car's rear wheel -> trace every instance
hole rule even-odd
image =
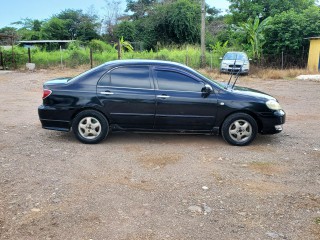
[[[230,115],[224,122],[221,131],[223,137],[225,141],[233,145],[240,146],[244,146],[249,144],[255,139],[258,129],[257,123],[254,118],[247,114],[243,113],[237,113]]]
[[[104,116],[104,115],[97,111],[93,110],[86,110],[81,112],[75,117],[72,125],[72,129],[77,139],[82,142],[88,144],[93,144],[98,143],[105,139],[109,131],[109,125],[107,120]]]

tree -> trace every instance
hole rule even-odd
[[[131,16],[132,19],[138,19],[146,16],[150,14],[149,13],[153,8],[157,2],[157,0],[127,0],[127,6],[125,11],[128,12],[130,12],[129,11],[133,13]]]
[[[281,13],[289,10],[293,10],[297,12],[301,12],[311,6],[315,6],[315,0],[257,0],[227,0],[231,3],[229,8],[232,15],[231,16],[230,22],[234,23],[243,22],[250,18],[254,18],[258,15],[262,20],[270,16],[274,16]]]
[[[305,20],[303,22],[304,28],[303,26],[304,38],[319,36],[320,36],[320,8],[317,6],[312,6],[314,7],[309,7],[309,8],[303,11],[303,13],[302,13]]]
[[[17,31],[18,34],[20,39],[23,40],[37,40],[41,39],[42,35],[41,34],[41,29],[43,22],[44,21],[29,19],[31,18],[25,18],[21,20],[13,23],[11,24],[14,25],[20,26],[20,27]]]
[[[206,6],[206,14],[207,12],[206,20],[210,23],[214,21],[219,18],[220,13],[221,15],[221,10],[214,7],[210,7],[207,3]]]
[[[60,19],[56,17],[53,17],[44,23],[42,31],[43,33],[44,38],[52,40],[67,40],[72,39],[68,30],[67,23],[67,21]]]
[[[147,49],[155,48],[159,43],[165,45],[174,43],[179,45],[187,43],[199,43],[200,39],[200,31],[201,15],[200,0],[127,0],[127,11],[133,12],[129,19],[118,24],[118,25],[114,30],[114,32],[117,37],[124,36],[126,40],[144,42],[144,47]],[[214,16],[219,11],[211,7],[210,12],[211,16]]]
[[[3,27],[5,28],[0,28],[0,32],[1,34],[10,35],[16,35],[17,29],[14,27]]]
[[[115,40],[114,37],[114,28],[118,23],[119,19],[121,15],[121,1],[115,0],[105,0],[106,4],[105,10],[106,10],[104,18],[105,18],[104,22],[106,26],[106,31],[113,40]]]
[[[54,17],[64,21],[64,25],[69,33],[69,37],[67,39],[73,40],[90,41],[90,40],[98,38],[97,29],[98,31],[99,23],[97,22],[98,18],[96,15],[92,15],[83,13],[82,10],[80,10],[66,9]]]
[[[21,20],[16,22],[13,22],[12,25],[16,25],[21,26],[20,29],[25,29],[33,31],[38,31],[38,33],[41,29],[41,28],[43,21],[41,21],[36,19],[34,20],[29,18],[25,18]]]
[[[120,23],[115,27],[114,32],[115,36],[119,39],[119,38],[124,37],[127,41],[131,41],[131,42],[135,40],[135,26],[133,22],[131,21],[124,21]]]
[[[16,39],[17,33],[17,29],[13,27],[3,27],[5,28],[0,28],[0,34],[5,36],[3,37],[5,38],[0,38],[0,45],[9,45],[13,44]],[[13,38],[9,37],[6,36],[13,36]]]
[[[154,11],[154,15],[152,19],[155,25],[155,29],[158,34],[158,39],[165,44],[174,43],[179,44],[192,43],[190,44],[199,43],[200,39],[201,12],[200,1],[194,0],[175,0],[177,1],[165,3],[156,7]]]
[[[159,33],[156,28],[156,22],[153,21],[153,17],[149,16],[150,17],[143,18],[133,21],[135,32],[134,37],[135,35],[135,37],[134,41],[139,42],[143,42],[144,44],[144,48],[147,49],[154,49],[161,38],[159,38]]]
[[[262,48],[265,43],[265,38],[264,31],[268,23],[271,19],[271,17],[269,17],[260,22],[260,20],[258,16],[253,20],[254,19],[249,19],[247,22],[240,24],[240,29],[246,33],[248,43],[251,45],[252,57],[256,59],[260,59],[261,57],[262,52]]]
[[[317,6],[313,6],[303,11],[298,13],[292,10],[274,16],[268,25],[266,31],[266,45],[265,52],[272,54],[279,54],[283,51],[289,52],[292,54],[300,55],[303,49],[308,49],[309,42],[306,38],[320,35],[320,10]]]

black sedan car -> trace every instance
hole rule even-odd
[[[52,130],[65,131],[72,130],[77,138],[84,143],[97,143],[103,140],[112,131],[161,132],[220,134],[231,145],[243,146],[252,142],[258,133],[265,134],[273,134],[281,132],[285,119],[285,114],[276,99],[264,93],[255,90],[217,82],[209,79],[196,71],[184,65],[172,62],[149,60],[121,60],[108,62],[72,78],[60,78],[49,81],[44,84],[43,95],[43,103],[38,109],[39,117],[43,128]]]

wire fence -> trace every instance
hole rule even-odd
[[[36,64],[37,68],[64,67],[74,68],[80,65],[90,65],[93,67],[105,62],[118,59],[118,54],[116,50],[109,52],[95,52],[90,49],[74,50],[73,51],[63,50],[50,52],[34,51],[20,50],[0,51],[0,69],[14,69],[23,68],[28,62],[32,62]],[[173,61],[182,63],[194,68],[200,68],[201,51],[196,48],[188,48],[184,49],[177,49],[173,50],[167,49],[160,50],[156,52],[150,51],[145,51],[123,52],[120,54],[122,59],[152,59]],[[262,68],[287,69],[296,68],[306,68],[308,59],[308,54],[304,51],[299,54],[287,52],[284,51],[280,54],[266,54],[258,61],[252,61],[252,65]],[[206,52],[206,67],[212,69],[219,69],[221,56],[212,52]]]
[[[266,54],[262,56],[261,60],[254,63],[256,65],[263,68],[267,68],[284,69],[300,68],[302,69],[307,67],[308,57],[308,53],[303,50],[301,53],[293,52],[286,52],[284,51],[279,54]]]

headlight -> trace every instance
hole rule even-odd
[[[266,102],[267,107],[272,110],[280,110],[282,109],[280,105],[277,101],[273,100],[270,100]]]

